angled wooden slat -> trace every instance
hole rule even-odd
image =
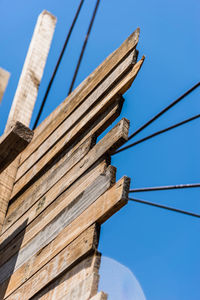
[[[15,251],[20,248],[20,251],[16,255],[16,257],[12,257],[11,261],[16,261],[15,270],[16,270],[28,260],[33,255],[52,241],[61,231],[78,217],[82,213],[106,191],[111,187],[115,181],[115,167],[109,166],[104,173],[100,174],[91,184],[76,197],[73,196],[65,198],[65,201],[60,203],[56,201],[50,206],[43,211],[30,225],[26,227],[25,231],[22,231],[15,239],[11,240],[10,244],[6,245],[6,255],[3,255],[5,248],[1,252],[1,264],[5,256],[7,260],[18,251]],[[3,274],[3,278],[10,275],[7,267]],[[12,264],[9,260],[7,264],[8,265]],[[0,276],[0,283],[1,281],[1,274]]]
[[[96,88],[125,57],[135,48],[138,42],[139,38],[139,27],[134,33],[130,35],[120,47],[110,55],[109,55],[107,59],[90,74],[53,112],[36,128],[33,142],[22,156],[22,162],[26,160],[39,146],[40,144],[44,142],[49,135],[79,106],[90,93]]]
[[[56,256],[51,260],[38,272],[28,280],[26,280],[26,277],[22,278],[15,275],[14,273],[8,281],[1,284],[0,295],[0,299],[6,298],[12,293],[23,283],[22,287],[17,290],[16,293],[20,300],[24,299],[24,300],[28,299],[33,296],[55,278],[62,274],[65,271],[72,265],[96,249],[98,245],[99,229],[97,225],[92,225],[73,241]],[[7,299],[12,299],[12,294],[11,296]]]
[[[43,70],[45,65],[51,42],[55,27],[56,20],[55,17],[45,10],[39,17],[33,35],[23,68],[17,88],[6,126],[6,130],[7,132],[14,121],[21,121],[24,125],[29,126],[35,102],[37,95],[40,82],[43,74]],[[20,156],[5,170],[4,170],[0,176],[0,187],[1,185],[0,194],[0,233],[2,228],[5,216],[15,180],[17,172],[19,166]]]
[[[2,99],[8,83],[10,77],[10,73],[7,71],[1,68],[0,69],[0,104],[2,100]]]
[[[111,216],[127,203],[130,180],[126,176],[120,180],[111,188],[100,197],[85,211],[77,218],[58,234],[56,238],[45,247],[41,249],[33,256],[23,265],[15,272],[17,278],[21,277],[27,279],[33,276],[37,272],[60,252],[65,247],[75,239],[85,230],[95,222],[101,224],[107,220]],[[23,286],[14,293],[12,297],[8,297],[8,299],[16,299],[16,294],[21,300],[20,296],[23,295]],[[1,267],[0,274],[10,268],[10,266],[6,264]],[[21,292],[19,295],[19,290]]]
[[[122,94],[130,87],[143,63],[143,59],[141,59],[125,77],[122,81],[120,81],[110,93],[104,98],[102,100],[99,105],[92,108],[89,114],[86,114],[84,118],[79,121],[67,134],[67,135],[62,138],[48,153],[41,158],[39,162],[34,165],[33,168],[28,171],[14,186],[12,196],[14,197],[30,180],[34,176],[44,168],[47,163],[65,146],[69,143],[71,143],[75,137],[80,134],[93,122],[94,122],[98,115],[102,114],[105,110],[108,105],[115,101],[119,94]]]
[[[112,152],[113,150],[121,146],[128,138],[129,121],[125,119],[122,119],[112,130],[107,133],[105,137],[97,143],[83,159],[67,173],[67,177],[65,178],[64,189],[68,187],[76,180],[88,169],[101,157],[107,152],[113,153]],[[10,225],[12,220],[12,222],[13,222],[23,214],[27,211],[26,202],[23,202],[21,207],[18,208],[18,211],[14,218],[10,219]],[[60,182],[59,184],[57,193],[57,196],[61,193]],[[52,191],[56,192],[55,185]]]
[[[80,146],[81,142],[82,143],[91,136],[94,135],[97,137],[119,116],[122,107],[123,101],[122,97],[118,97],[118,99],[111,105],[110,105],[108,110],[97,118],[88,130],[84,132],[84,135],[76,145],[76,143],[71,145],[69,149],[67,149],[68,156],[73,151]],[[35,187],[36,185],[36,188],[40,181],[43,181],[45,177],[48,177],[48,173],[52,171],[50,170],[51,171],[46,171],[44,175],[42,175],[41,179],[37,180],[38,181],[28,189],[11,204],[8,209],[7,216],[5,220],[5,224],[4,224],[2,232],[3,232],[13,223],[11,222],[10,221],[10,216],[14,211],[18,210],[16,213],[20,215],[19,211],[20,209],[21,204],[26,198],[26,206],[28,206],[28,199],[27,201],[28,195],[35,193],[34,192]],[[32,201],[30,205],[34,205]]]
[[[73,289],[74,285],[78,284],[82,282],[92,274],[98,274],[100,265],[101,255],[100,253],[96,252],[95,253],[90,255],[74,266],[71,270],[67,270],[67,272],[64,272],[61,276],[57,278],[50,284],[38,293],[37,296],[33,297],[32,300],[38,300],[36,299],[45,300],[60,299],[72,289]]]
[[[1,172],[7,168],[10,163],[14,161],[17,156],[24,150],[31,141],[33,136],[33,131],[32,131],[21,123],[19,122],[15,122],[12,126],[10,130],[2,135],[0,138],[0,172]]]
[[[70,130],[73,130],[74,125],[79,125],[81,119],[88,114],[90,119],[91,110],[96,104],[100,111],[101,109],[101,102],[102,96],[106,94],[106,92],[116,85],[120,77],[130,69],[133,64],[133,56],[135,57],[134,62],[136,59],[136,52],[134,49],[134,53],[129,54],[129,56],[108,76],[102,84],[95,89],[93,93],[89,95],[86,99],[57,129],[45,140],[29,158],[21,164],[18,171],[15,185],[14,190],[17,190],[17,186],[19,186],[23,174],[26,179],[27,177],[27,170],[29,174],[33,165],[35,169],[35,164],[41,165],[40,159],[47,153],[48,156],[48,151],[52,152],[51,150],[54,145],[66,134],[70,137],[74,139],[77,134],[73,135],[70,134]]]

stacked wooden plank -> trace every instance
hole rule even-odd
[[[101,225],[111,216],[127,203],[130,180],[125,176],[116,183],[116,168],[110,165],[110,155],[128,139],[129,121],[123,118],[101,139],[96,143],[97,137],[119,116],[123,103],[122,96],[130,87],[142,65],[144,58],[137,62],[137,52],[136,48],[139,36],[139,30],[137,30],[90,75],[35,131],[32,141],[22,153],[18,170],[0,240],[0,299],[18,299],[22,300],[33,299],[79,299],[106,300],[106,294],[98,292],[100,254],[97,250]]]

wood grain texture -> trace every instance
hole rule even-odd
[[[3,267],[4,271],[2,273],[4,278],[10,275],[8,266],[12,264],[15,260],[15,270],[16,270],[27,261],[36,253],[52,241],[59,233],[79,216],[107,190],[115,183],[115,167],[109,166],[104,173],[100,174],[83,192],[76,197],[72,196],[67,198],[65,196],[65,201],[59,203],[57,200],[42,213],[23,231],[7,245],[1,251],[1,264],[4,260],[4,256],[7,260],[16,253],[16,250],[20,248],[20,251],[10,260]],[[1,273],[0,275],[0,283],[1,281]],[[6,254],[4,255],[6,249]]]
[[[99,176],[105,172],[107,168],[107,164],[105,160],[96,161],[98,162],[84,174],[82,175],[80,179],[75,182],[70,188],[65,191],[64,190],[65,182],[65,177],[60,182],[60,188],[64,192],[60,194],[57,199],[55,195],[52,195],[53,191],[47,194],[37,202],[25,213],[6,231],[1,235],[1,247],[3,248],[18,234],[29,224],[33,222],[37,216],[41,214],[46,208],[50,206],[54,211],[55,206],[59,205],[60,207],[64,200],[64,204],[66,199],[71,199],[75,198],[82,193],[83,193],[86,188]],[[1,257],[1,262],[5,261],[6,257],[5,255],[5,260],[2,251],[0,255]],[[51,203],[56,199],[54,204]],[[17,215],[17,210],[16,213]]]
[[[8,83],[10,77],[10,73],[7,71],[1,68],[0,69],[0,104],[2,100],[2,99]]]
[[[71,114],[85,99],[110,73],[115,67],[117,65],[135,48],[138,42],[139,38],[139,27],[135,32],[130,35],[120,47],[110,55],[109,55],[107,59],[90,74],[53,112],[36,128],[33,142],[29,146],[27,150],[23,153],[22,158],[22,162],[26,160],[39,146],[39,145],[43,143],[46,139],[65,119],[71,115]]]
[[[68,291],[72,290],[75,285],[77,285],[82,282],[92,274],[98,274],[99,272],[101,258],[101,254],[99,252],[95,252],[95,254],[92,254],[88,256],[84,259],[82,260],[71,269],[66,271],[62,275],[57,278],[50,284],[42,290],[34,297],[30,300],[37,300],[35,299],[46,300],[56,300],[60,299],[68,293]]]
[[[102,114],[112,102],[117,100],[119,95],[123,94],[130,87],[137,75],[143,63],[144,59],[143,57],[131,70],[112,90],[109,94],[105,96],[99,104],[92,108],[89,114],[86,114],[84,118],[79,121],[67,134],[67,135],[62,138],[48,153],[41,158],[39,162],[34,165],[26,174],[26,176],[24,176],[19,180],[16,183],[13,190],[12,197],[14,197],[30,180],[34,176],[44,168],[47,163],[65,146],[69,143],[80,134],[86,130],[88,126],[94,122],[98,116]]]
[[[97,225],[92,225],[79,236],[56,256],[51,260],[38,272],[27,281],[27,277],[23,278],[18,277],[14,274],[10,279],[7,285],[6,293],[4,295],[0,293],[0,297],[11,299],[18,299],[23,300],[29,299],[54,279],[60,275],[74,264],[96,249],[98,245],[99,229]],[[2,284],[1,291],[4,290]],[[23,281],[25,283],[22,285]],[[17,290],[14,292],[15,288]]]
[[[21,187],[23,181],[23,187],[26,183],[28,174],[33,174],[31,167],[35,170],[37,165],[38,172],[44,167],[44,163],[41,162],[41,157],[44,162],[44,157],[48,157],[46,161],[52,158],[52,148],[58,145],[58,141],[64,136],[63,140],[66,146],[66,142],[67,138],[69,143],[72,138],[74,139],[77,135],[79,131],[73,131],[74,127],[80,128],[80,123],[86,116],[87,123],[83,126],[88,126],[87,124],[91,118],[94,109],[98,114],[103,112],[101,103],[104,101],[104,96],[111,90],[118,85],[117,83],[124,73],[126,73],[135,63],[137,55],[135,49],[133,54],[131,53],[105,80],[102,84],[96,88],[75,111],[53,132],[37,149],[36,151],[31,154],[31,156],[26,159],[23,164],[21,164],[17,173],[17,176],[12,196],[13,196],[19,191]],[[71,131],[75,132],[71,135]],[[133,55],[134,57],[134,64],[133,61]],[[50,155],[47,153],[50,152]]]
[[[65,179],[65,189],[71,185],[76,180],[88,169],[100,158],[106,153],[110,154],[116,149],[122,145],[128,138],[129,122],[128,120],[124,118],[110,131],[103,138],[103,139],[98,142],[81,161],[72,168],[68,173],[66,178]],[[23,202],[24,204],[21,210],[18,207],[18,211],[17,214],[14,219],[12,217],[12,222],[21,216],[28,209],[24,206],[27,203]],[[58,187],[60,194],[60,184]],[[56,192],[55,185],[53,191]],[[11,224],[11,219],[10,222]]]
[[[28,127],[24,126],[21,122],[15,122],[12,126],[10,130],[2,135],[0,138],[0,172],[7,168],[10,163],[14,161],[17,156],[24,150],[31,141],[33,136],[33,131],[31,131]]]
[[[33,276],[37,272],[52,259],[61,251],[75,239],[85,230],[94,223],[102,224],[104,222],[111,216],[127,203],[128,194],[130,181],[126,176],[120,180],[111,188],[96,200],[93,204],[71,223],[66,227],[57,235],[55,239],[43,248],[41,249],[34,255],[23,265],[15,272],[15,276],[27,279]],[[1,268],[0,274],[6,272],[10,267],[11,263],[7,264],[4,264]]]

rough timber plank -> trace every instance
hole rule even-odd
[[[59,277],[46,287],[37,294],[37,296],[33,297],[32,300],[38,300],[36,299],[45,300],[55,300],[62,299],[63,296],[67,294],[69,290],[73,289],[74,285],[75,285],[84,281],[89,275],[93,273],[98,274],[100,266],[101,257],[100,253],[96,252],[96,253],[90,255],[72,268]]]
[[[9,131],[3,134],[0,138],[0,172],[2,172],[10,163],[14,161],[17,156],[25,149],[32,139],[33,135],[33,131],[32,131],[21,123],[19,122],[15,122]]]
[[[10,77],[10,73],[7,71],[1,68],[0,69],[0,104],[2,100],[2,99],[8,83]]]
[[[59,203],[59,198],[34,220],[30,225],[26,227],[25,231],[12,240],[9,245],[6,245],[6,253],[5,258],[9,258],[16,253],[16,250],[20,248],[20,252],[16,254],[16,257],[12,257],[12,261],[16,260],[15,269],[19,268],[22,265],[33,255],[52,241],[60,232],[80,215],[107,190],[115,183],[115,167],[109,166],[104,173],[100,174],[91,184],[76,197],[73,196],[66,198],[64,202]],[[1,257],[1,264],[4,258],[3,254],[5,250],[2,250]],[[3,275],[4,279],[6,276],[6,270]],[[8,266],[12,263],[8,262]],[[0,282],[1,280],[1,274],[0,276]]]
[[[30,122],[35,101],[37,97],[38,89],[43,72],[44,67],[48,53],[54,31],[55,25],[56,20],[54,16],[49,13],[45,11],[39,16],[33,35],[20,78],[13,102],[6,127],[7,132],[14,121],[18,121],[21,122],[28,127]],[[8,204],[11,194],[17,171],[19,165],[20,157],[18,157],[0,176],[0,187],[1,185],[0,194],[0,233],[2,228]]]
[[[38,92],[39,85],[42,78],[44,68],[49,51],[51,43],[55,28],[56,19],[53,15],[46,11],[43,11],[39,16],[34,31],[32,38],[25,61],[13,102],[8,119],[7,128],[10,126],[10,122],[15,121],[21,121],[24,125],[29,126],[33,110],[37,96]]]
[[[65,146],[73,140],[74,138],[85,130],[99,115],[105,111],[106,107],[114,101],[116,101],[117,96],[122,94],[130,87],[143,63],[144,59],[141,59],[133,68],[113,89],[98,105],[91,109],[90,113],[85,115],[78,123],[55,145],[47,155],[43,156],[38,163],[35,164],[34,167],[29,170],[15,185],[13,190],[12,197],[14,197],[30,180],[34,176],[44,168],[47,163]]]
[[[19,275],[17,275],[27,279],[33,276],[37,272],[52,259],[61,251],[75,239],[85,230],[95,222],[101,224],[107,220],[111,216],[127,203],[128,194],[130,181],[126,176],[120,180],[111,188],[100,197],[85,211],[77,218],[58,234],[56,238],[45,247],[41,249],[29,260],[16,271]],[[23,295],[23,286],[14,293],[12,298],[9,297],[8,299],[21,299],[20,295]],[[6,271],[10,266],[5,264],[1,268],[0,274]]]
[[[107,77],[103,83],[94,90],[94,92],[89,95],[86,99],[67,119],[38,147],[36,151],[21,164],[17,173],[16,181],[20,179],[23,175],[27,178],[27,171],[31,169],[36,163],[40,164],[40,159],[49,151],[51,151],[52,147],[67,133],[69,134],[70,129],[72,130],[75,124],[81,120],[86,114],[90,114],[91,108],[96,105],[100,108],[102,107],[98,104],[102,97],[104,95],[114,86],[115,86],[124,73],[126,73],[135,63],[137,58],[137,54],[135,50],[118,66],[117,66],[115,70]],[[15,183],[15,189],[18,184],[19,183]]]
[[[74,146],[74,144],[70,145],[70,149],[74,149],[78,147],[82,143],[91,136],[94,135],[97,137],[117,118],[120,114],[123,102],[123,98],[119,97],[112,105],[110,105],[107,111],[99,116],[88,130],[84,132],[84,136],[80,138],[80,142]],[[27,199],[28,195],[34,193],[34,186],[37,186],[39,181],[38,181],[34,184],[33,188],[32,186],[28,189],[22,195],[22,197],[20,196],[9,206],[2,232],[3,232],[13,223],[7,220],[9,219],[10,221],[10,216],[17,208],[17,213],[18,215],[21,204],[24,200],[24,199]],[[43,176],[42,174],[41,180],[44,180],[44,177],[48,176],[48,170]],[[69,151],[73,151],[67,149],[68,153],[68,155],[70,155]],[[29,205],[27,200],[26,200],[27,206]]]
[[[107,294],[103,293],[104,292],[99,292],[97,295],[89,299],[92,300],[107,300]]]
[[[102,64],[95,69],[95,71],[90,74],[53,112],[36,128],[33,142],[22,156],[22,162],[26,160],[39,146],[74,110],[81,104],[84,100],[110,73],[115,67],[117,65],[135,48],[138,42],[139,38],[139,27],[135,32],[131,34],[125,42],[105,60],[104,60]]]
[[[69,171],[66,178],[65,179],[65,189],[68,187],[76,180],[88,169],[101,157],[107,152],[111,153],[117,148],[121,146],[128,138],[129,121],[124,118],[110,131],[96,144],[84,158]],[[11,219],[13,223],[16,219],[17,216],[19,218],[22,214],[26,212],[27,209],[24,201],[22,204],[21,211],[18,207],[18,212],[16,217]],[[60,185],[58,188],[60,194]],[[55,188],[54,186],[54,190],[55,192]]]
[[[79,261],[84,257],[95,250],[98,245],[99,233],[99,229],[97,225],[92,225],[87,229],[73,241],[56,256],[51,260],[38,272],[27,281],[25,276],[24,278],[18,276],[14,273],[8,280],[10,282],[4,282],[4,284],[1,284],[0,299],[8,297],[15,290],[22,285],[22,287],[17,290],[16,293],[20,300],[25,299],[23,300],[29,299],[54,279],[60,275],[75,263]],[[7,299],[13,299],[12,295]]]

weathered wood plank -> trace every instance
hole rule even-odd
[[[85,280],[89,275],[93,273],[98,274],[100,265],[101,258],[101,254],[97,252],[94,254],[90,255],[79,263],[74,266],[71,270],[69,270],[59,277],[46,287],[37,294],[37,296],[33,297],[32,300],[38,300],[36,299],[45,300],[57,300],[63,297],[70,290],[74,287],[74,284],[77,284]]]
[[[13,121],[17,121],[21,122],[28,127],[29,125],[38,91],[39,84],[43,74],[43,71],[46,60],[51,42],[55,26],[55,17],[49,13],[45,11],[39,16],[34,32],[19,81],[10,112],[6,127],[6,131],[8,131]],[[18,157],[0,176],[0,187],[1,185],[0,194],[0,233],[2,228],[5,216],[16,176],[19,164],[20,159]]]
[[[48,244],[66,227],[72,222],[103,194],[107,190],[114,184],[116,171],[114,167],[109,166],[104,173],[100,174],[91,184],[76,197],[73,196],[65,198],[63,202],[59,203],[60,198],[47,208],[23,231],[6,246],[6,253],[4,256],[5,248],[1,250],[1,265],[5,257],[7,260],[16,253],[20,247],[20,251],[10,260],[16,261],[15,270],[16,270],[27,261],[31,258],[30,257],[46,246]],[[8,269],[7,267],[3,274],[3,278],[10,276],[10,272],[6,273]],[[8,265],[12,264],[9,260],[7,264]],[[1,273],[0,275],[0,283],[1,281]]]
[[[84,132],[84,136],[80,138],[80,142],[78,142],[74,147],[74,144],[71,145],[69,150],[67,148],[68,155],[70,155],[70,151],[74,151],[82,143],[91,136],[94,135],[97,137],[117,118],[120,114],[123,102],[123,98],[119,97],[113,104],[109,106],[108,110],[106,111],[97,118],[92,125],[88,130]],[[18,209],[17,214],[19,213],[20,206],[23,201],[27,198],[29,194],[33,194],[34,192],[34,186],[38,185],[39,181],[38,181],[34,183],[34,185],[27,189],[23,195],[19,197],[9,206],[6,219],[3,228],[2,232],[4,232],[7,228],[7,226],[9,226],[13,223],[7,222],[8,217],[17,209]],[[48,176],[48,171],[46,172],[45,170],[45,175],[43,174],[40,180],[44,180],[44,177]],[[28,201],[26,199],[27,207],[28,205]]]
[[[12,126],[10,130],[2,135],[0,138],[0,172],[1,172],[6,168],[7,168],[10,163],[14,161],[17,156],[25,149],[32,139],[33,135],[33,131],[32,131],[21,123],[19,122],[15,122]]]
[[[16,294],[19,300],[25,299],[23,300],[29,299],[54,279],[60,275],[75,263],[96,249],[98,245],[99,229],[97,225],[92,225],[73,241],[56,256],[51,260],[38,272],[28,280],[26,280],[26,277],[22,278],[13,274],[9,280],[9,282],[4,282],[4,284],[1,284],[0,295],[0,299],[8,297],[8,299],[16,299]],[[14,296],[10,294],[14,292]]]
[[[99,292],[97,295],[89,299],[92,300],[107,300],[108,295],[102,292]]]
[[[36,151],[21,164],[17,173],[16,181],[19,181],[21,177],[25,174],[25,178],[27,178],[27,171],[31,169],[36,163],[40,164],[40,159],[49,151],[51,152],[52,147],[66,134],[70,135],[69,134],[70,129],[72,130],[75,124],[81,120],[86,114],[90,114],[92,107],[98,104],[98,108],[101,109],[101,102],[99,102],[102,98],[102,96],[106,94],[111,88],[115,86],[124,73],[126,73],[135,63],[137,55],[134,49],[134,54],[132,53],[109,75],[102,84],[95,89],[93,93],[89,95],[83,103],[63,122],[44,142],[38,147]],[[17,189],[18,182],[16,182],[15,185],[14,190]]]
[[[7,71],[1,68],[0,69],[0,104],[2,100],[2,99],[8,83],[10,77],[10,73]]]
[[[103,137],[103,139],[98,142],[82,160],[69,171],[66,178],[65,179],[65,189],[68,187],[76,180],[88,169],[101,157],[107,152],[113,153],[112,152],[113,150],[121,146],[128,138],[128,134],[129,124],[128,120],[124,119],[122,119],[116,126]],[[23,202],[21,208],[19,207],[18,209],[17,216],[11,218],[9,223],[16,221],[16,218],[19,218],[22,214],[26,212],[27,208],[26,207],[26,202]],[[59,185],[58,189],[61,194],[61,190]],[[55,186],[54,188],[54,192],[56,192]]]
[[[23,265],[15,272],[17,277],[18,278],[22,277],[27,279],[33,276],[37,272],[52,259],[70,243],[75,239],[85,230],[95,222],[101,224],[107,220],[111,216],[127,203],[128,194],[130,181],[126,176],[120,180],[111,188],[100,197],[85,211],[77,218],[58,234],[56,238],[45,247],[41,249],[29,260]],[[10,268],[10,266],[6,264],[1,267],[0,274],[6,272],[7,268]],[[16,299],[15,297],[7,299]],[[23,289],[22,292],[23,295]]]
[[[50,13],[44,10],[39,16],[36,24],[30,45],[28,51],[24,64],[17,88],[12,105],[9,115],[6,128],[9,128],[10,124],[14,121],[21,121],[24,125],[29,126],[33,110],[37,96],[38,92],[39,85],[42,78],[45,65],[55,28],[56,18]]]
[[[79,121],[67,134],[67,135],[62,138],[48,153],[41,158],[39,162],[34,165],[26,174],[26,176],[24,176],[15,184],[12,195],[14,197],[30,180],[34,176],[48,163],[50,159],[51,159],[65,146],[69,143],[80,134],[93,122],[94,122],[98,115],[102,114],[103,111],[105,111],[106,107],[114,101],[116,101],[116,97],[120,94],[122,94],[130,87],[143,63],[143,59],[141,59],[125,77],[122,81],[119,82],[117,86],[115,86],[113,90],[101,101],[99,105],[95,106],[90,112],[90,114],[86,114],[84,118]],[[102,109],[98,106],[100,105]]]
[[[36,128],[33,142],[23,154],[22,157],[22,162],[26,160],[39,146],[74,110],[81,104],[84,100],[108,75],[136,46],[138,42],[139,38],[139,27],[135,32],[130,35],[120,47],[110,55],[109,55],[107,59],[90,74],[53,112]]]

